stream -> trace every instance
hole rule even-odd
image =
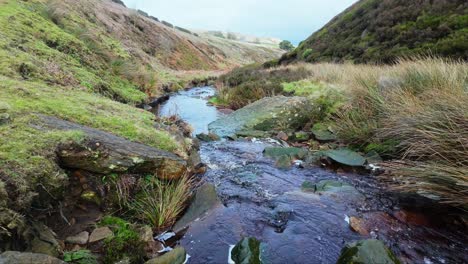
[[[281,146],[273,139],[255,140],[257,139],[201,143],[200,154],[203,162],[208,165],[208,170],[202,179],[214,185],[222,204],[201,220],[194,222],[180,241],[190,256],[189,263],[228,263],[229,247],[235,245],[242,237],[251,236],[263,242],[262,259],[267,263],[336,263],[341,250],[346,243],[367,238],[376,238],[381,240],[396,253],[403,263],[468,263],[467,240],[463,231],[451,230],[449,223],[435,223],[424,214],[405,211],[392,199],[385,196],[373,176],[342,172],[336,173],[319,167],[303,169],[296,166],[287,170],[276,168],[273,160],[264,157],[262,152],[268,146]],[[215,89],[211,87],[201,87],[177,93],[161,106],[160,114],[164,116],[176,114],[194,127],[194,135],[208,130],[207,125],[223,115],[214,107],[207,105],[207,98],[215,94]],[[344,194],[333,193],[320,195],[301,191],[301,186],[304,181],[316,182],[322,180],[337,180],[351,184],[355,191]],[[362,235],[351,230],[349,222],[352,216],[362,219],[370,228],[368,233]]]

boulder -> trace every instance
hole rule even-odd
[[[30,245],[30,249],[28,250],[34,253],[45,254],[50,256],[57,257],[63,252],[57,238],[56,234],[49,228],[44,224],[37,222],[33,222],[31,232],[33,235]]]
[[[282,155],[276,160],[275,165],[278,168],[282,169],[286,169],[291,168],[292,164],[292,161],[290,156],[286,155]]]
[[[373,239],[368,239],[346,245],[342,250],[339,258],[337,264],[367,263],[392,264],[400,264],[400,262],[396,256],[391,252],[389,248],[385,246],[383,242]]]
[[[232,250],[230,256],[231,260],[238,264],[262,264],[261,257],[261,243],[255,238],[243,238]]]
[[[200,140],[205,142],[209,142],[216,141],[220,140],[219,136],[215,134],[211,133],[205,134],[207,133],[200,133],[202,134],[197,134],[196,137]]]
[[[194,199],[186,213],[182,217],[179,221],[177,221],[173,229],[177,233],[189,226],[191,222],[203,216],[211,210],[218,206],[220,202],[216,192],[215,187],[211,184],[206,183],[198,189],[195,195]]]
[[[0,263],[3,264],[31,264],[35,263],[46,264],[66,264],[66,263],[54,257],[44,254],[31,253],[27,252],[26,252],[7,251],[1,254],[0,255]]]
[[[244,130],[250,130],[269,131],[274,130],[280,127],[286,127],[292,129],[296,129],[303,125],[307,113],[303,109],[307,102],[307,99],[303,97],[291,97],[277,96],[275,97],[268,97],[257,101],[243,108],[238,110],[231,114],[223,117],[209,124],[209,130],[214,133],[222,137],[228,137],[233,136],[238,132]]]
[[[113,236],[113,233],[109,227],[102,227],[95,229],[91,234],[89,238],[89,243],[94,243],[105,239]]]
[[[112,134],[52,117],[46,116],[41,116],[41,122],[39,127],[48,129],[69,130],[82,131],[87,138],[81,142],[70,142],[59,146],[57,152],[61,165],[66,168],[79,169],[100,174],[119,173],[130,171],[134,173],[151,173],[162,179],[176,179],[183,175],[187,170],[187,165],[186,161],[171,153],[164,151],[145,145],[130,141]]]
[[[70,244],[85,245],[87,244],[89,237],[89,232],[85,231],[82,232],[76,235],[67,237],[65,240],[65,242]]]
[[[181,264],[185,263],[187,256],[185,249],[182,247],[177,247],[162,256],[158,257],[157,257],[146,262],[145,264]]]

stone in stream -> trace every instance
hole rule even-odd
[[[231,250],[230,255],[231,261],[234,261],[235,264],[262,264],[261,257],[261,243],[255,238],[249,237],[251,238],[244,238]]]
[[[329,150],[321,152],[322,156],[328,157],[329,158],[338,163],[349,166],[357,167],[362,166],[366,163],[366,159],[358,153],[345,148],[341,148],[343,149],[337,149]]]
[[[287,127],[291,129],[297,129],[303,124],[307,114],[303,109],[307,102],[307,98],[301,97],[293,97],[277,96],[264,98],[215,121],[209,124],[209,130],[214,133],[222,137],[233,137],[238,131],[248,130],[271,131],[276,129],[279,127]]]
[[[31,264],[35,263],[46,264],[67,264],[61,260],[51,256],[44,254],[33,253],[25,252],[7,251],[0,254],[0,263],[3,264]]]
[[[282,157],[283,156],[288,156],[291,158],[296,158],[301,159],[305,158],[308,152],[307,150],[301,148],[289,147],[269,147],[264,149],[264,156],[269,157],[274,159],[278,159]]]
[[[346,245],[342,250],[339,258],[337,264],[369,263],[388,264],[399,264],[401,263],[398,259],[389,248],[385,246],[383,242],[373,239],[368,239]]]
[[[323,180],[316,183],[310,182],[311,181],[306,181],[302,184],[301,188],[303,192],[316,193],[326,193],[341,194],[348,198],[352,198],[353,197],[357,198],[361,198],[362,196],[357,189],[350,185],[346,183],[333,180]]]
[[[66,243],[72,244],[83,245],[87,244],[89,237],[89,233],[86,231],[84,231],[76,235],[67,237],[65,240]]]
[[[183,175],[187,170],[187,162],[174,154],[145,145],[130,141],[106,132],[48,116],[40,116],[40,122],[38,126],[42,129],[75,130],[83,132],[87,138],[81,142],[74,142],[63,144],[58,147],[57,153],[62,167],[77,169],[103,174],[115,173],[131,171],[134,173],[151,173],[156,175],[162,179],[176,179]]]
[[[154,258],[146,262],[145,264],[182,264],[186,262],[187,255],[185,249],[182,247],[177,247],[162,256]]]
[[[210,184],[206,183],[198,189],[194,198],[186,213],[182,217],[179,221],[177,221],[173,229],[177,233],[189,226],[191,222],[196,220],[202,217],[221,203],[218,197],[214,186]]]

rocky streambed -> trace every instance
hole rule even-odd
[[[196,128],[196,133],[208,133],[208,124],[221,117],[220,121],[210,124],[211,130],[232,140],[213,141],[216,137],[200,137],[210,142],[202,142],[200,149],[201,160],[208,166],[207,172],[200,178],[208,184],[199,190],[187,214],[176,225],[174,229],[183,235],[179,242],[190,256],[189,263],[234,263],[230,256],[232,248],[243,238],[250,237],[260,240],[259,250],[263,263],[336,263],[339,258],[342,263],[353,259],[356,250],[366,252],[368,259],[375,263],[397,263],[387,253],[387,249],[379,243],[385,244],[402,263],[468,263],[465,232],[452,227],[454,223],[442,221],[442,217],[433,215],[429,212],[403,206],[395,196],[389,195],[373,176],[366,172],[354,170],[331,170],[316,166],[306,166],[306,156],[293,154],[285,163],[292,166],[278,166],[279,160],[265,156],[264,149],[285,147],[285,141],[270,138],[263,131],[279,122],[291,121],[297,114],[296,110],[301,109],[302,98],[281,98],[255,103],[253,107],[241,110],[242,115],[236,114],[225,117],[212,106],[206,104],[207,97],[214,94],[214,88],[205,87],[179,93],[162,105],[161,114],[174,114],[169,109],[178,109],[182,118]],[[342,249],[354,241],[360,241],[345,253]],[[253,114],[259,119],[255,123],[248,118]],[[250,240],[245,243],[247,248],[254,244]]]

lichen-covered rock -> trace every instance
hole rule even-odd
[[[332,149],[334,150],[330,150],[324,151],[323,150],[322,155],[327,157],[333,160],[334,161],[344,165],[358,167],[358,166],[362,166],[366,163],[366,159],[358,153],[350,150],[348,149]]]
[[[187,255],[185,249],[182,247],[176,247],[171,251],[163,255],[164,256],[157,257],[146,262],[145,264],[181,264],[185,263]]]
[[[46,264],[66,264],[66,263],[54,257],[44,254],[31,253],[27,252],[26,252],[7,251],[1,254],[0,255],[0,263],[3,264],[31,264],[35,263]]]
[[[201,217],[214,208],[221,203],[220,202],[218,197],[214,186],[210,184],[206,183],[198,189],[195,196],[193,201],[189,207],[187,211],[179,221],[175,224],[174,228],[173,228],[175,232],[178,232],[189,226],[191,222]]]
[[[43,128],[64,130],[74,130],[83,132],[87,138],[81,142],[72,142],[60,145],[57,150],[57,154],[63,167],[83,170],[101,174],[107,174],[115,172],[151,173],[162,179],[176,179],[183,175],[187,170],[187,162],[174,154],[145,145],[130,141],[112,134],[66,121],[53,117],[45,116],[41,116],[41,125]]]
[[[105,239],[113,236],[113,233],[109,227],[102,227],[95,229],[91,234],[89,238],[89,243],[94,243]]]
[[[211,133],[205,134],[207,133],[200,133],[202,134],[197,134],[196,137],[197,138],[202,141],[207,142],[217,141],[220,140],[219,136],[215,134]]]
[[[277,96],[264,98],[215,121],[209,124],[210,131],[222,137],[234,136],[238,132],[244,130],[250,130],[269,131],[277,129],[280,127],[286,127],[292,129],[298,128],[304,123],[307,113],[303,109],[307,102],[307,99],[302,97],[291,97]]]
[[[35,221],[32,225],[31,234],[33,234],[33,238],[31,242],[29,251],[36,253],[45,254],[51,256],[58,257],[62,252],[61,247],[54,232],[44,224]]]
[[[389,264],[400,264],[400,262],[390,249],[384,245],[384,243],[378,240],[372,239],[364,240],[346,245],[342,250],[341,254],[336,264],[370,263]]]

